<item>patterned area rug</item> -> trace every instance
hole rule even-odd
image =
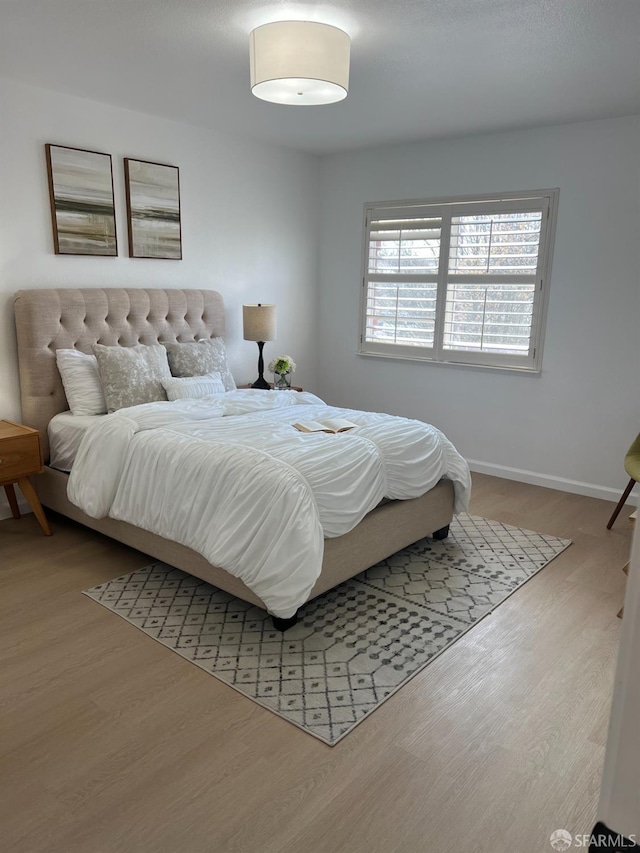
[[[467,515],[454,518],[448,540],[423,539],[302,607],[298,624],[283,634],[274,630],[266,612],[165,564],[158,562],[84,592],[164,645],[257,702],[330,745],[335,744],[399,688],[569,545],[570,541]]]

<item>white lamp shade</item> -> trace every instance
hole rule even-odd
[[[257,304],[255,305],[243,305],[243,334],[245,340],[256,341],[271,341],[276,339],[276,307],[272,304]]]
[[[251,85],[253,94],[261,99],[276,103],[292,105],[313,105],[334,103],[347,97],[349,79],[350,35],[335,27],[321,23],[301,21],[284,21],[265,24],[252,31],[250,37]]]

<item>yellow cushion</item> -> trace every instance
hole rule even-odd
[[[627,452],[625,457],[624,466],[626,471],[630,477],[637,481],[640,481],[640,433],[636,438]]]

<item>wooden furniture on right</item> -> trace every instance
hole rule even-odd
[[[13,518],[20,519],[20,513],[14,489],[16,483],[20,488],[36,517],[45,535],[52,535],[51,531],[39,499],[28,477],[42,471],[43,463],[38,430],[6,420],[0,420],[0,483],[4,488],[12,513]]]
[[[639,510],[635,510],[629,518],[632,529],[634,529],[637,517],[638,511]],[[630,567],[630,561],[628,561],[622,568],[623,573],[628,576]],[[617,614],[618,618],[623,618],[624,612],[624,606]]]

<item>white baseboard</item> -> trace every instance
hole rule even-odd
[[[617,489],[555,476],[542,474],[526,470],[473,460],[467,460],[472,472],[487,474],[502,478],[586,496],[617,502],[621,498],[623,487]],[[640,491],[637,486],[629,497],[627,503],[638,506],[640,502]]]

